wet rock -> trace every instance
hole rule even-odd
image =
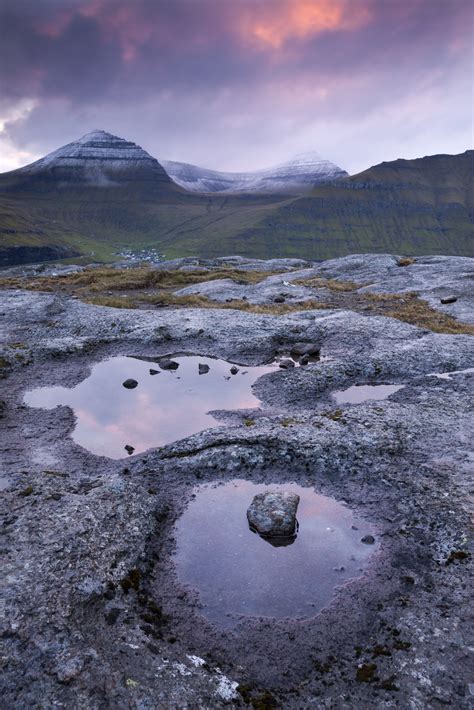
[[[231,367],[230,371],[232,375],[236,375],[239,371],[239,368],[235,365]]]
[[[450,304],[454,303],[458,300],[456,296],[449,296],[440,299],[441,304]]]
[[[132,455],[134,451],[135,450],[133,446],[127,444],[124,448],[126,448],[125,449],[129,455]]]
[[[150,369],[149,372],[150,375],[154,375],[159,374],[159,370],[154,369]]]
[[[302,355],[314,356],[319,355],[320,351],[320,344],[299,342],[294,344],[291,348],[291,354],[297,356],[304,356]]]
[[[138,383],[135,379],[131,378],[125,380],[122,384],[124,388],[129,389],[133,389],[137,387]]]
[[[179,364],[175,361],[167,359],[159,361],[159,367],[163,370],[169,370],[171,371],[176,370],[179,368]]]
[[[293,360],[289,359],[284,359],[280,361],[279,366],[282,369],[290,369],[294,367],[295,367],[295,363]]]
[[[208,364],[203,363],[199,363],[198,365],[198,369],[199,375],[206,374],[209,372],[210,368]]]
[[[310,358],[309,354],[303,354],[299,359],[299,364],[303,366],[307,365],[309,362]]]
[[[300,499],[298,495],[291,492],[267,491],[267,492],[256,495],[247,511],[247,517],[250,527],[260,534],[261,536],[275,538],[288,538],[295,534],[297,522],[296,519],[296,513]]]
[[[367,544],[374,544],[375,542],[375,538],[371,535],[365,535],[361,540],[362,543]]]

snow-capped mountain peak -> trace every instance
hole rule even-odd
[[[153,179],[170,183],[170,179],[158,161],[137,144],[97,129],[86,134],[77,140],[63,146],[31,164],[19,169],[17,173],[28,175],[46,175],[57,177],[67,181],[84,181],[100,185],[105,185],[118,180]]]
[[[170,177],[180,186],[191,191],[200,192],[235,193],[239,192],[290,193],[303,193],[309,191],[314,185],[324,182],[329,182],[349,174],[330,161],[324,159],[315,151],[309,151],[297,155],[292,159],[269,168],[244,173],[224,172],[204,168],[194,165],[172,161],[162,160],[161,162]]]

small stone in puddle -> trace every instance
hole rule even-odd
[[[199,363],[198,365],[198,369],[199,375],[206,374],[209,372],[210,368],[211,367],[207,364],[203,363]]]
[[[310,343],[304,343],[300,342],[294,344],[291,348],[291,354],[293,355],[300,356],[304,355],[313,356],[319,355],[320,351],[320,347],[318,344]]]
[[[179,367],[179,363],[176,362],[172,360],[166,359],[159,362],[159,367],[163,370],[177,370]]]
[[[282,369],[290,369],[294,367],[295,367],[295,362],[289,359],[285,359],[280,361],[279,366]]]
[[[256,495],[253,500],[247,511],[247,517],[250,527],[264,537],[279,537],[288,538],[295,534],[297,522],[296,519],[296,514],[300,498],[297,494],[291,492],[269,491]]]
[[[159,374],[159,370],[154,369],[150,369],[149,372],[150,375],[154,375]]]
[[[374,544],[375,540],[375,538],[371,535],[365,535],[361,540],[362,543],[367,544]]]
[[[238,367],[234,365],[230,369],[231,374],[234,375],[238,373],[239,372],[239,368]]]
[[[442,305],[443,304],[449,304],[454,303],[458,300],[456,296],[449,296],[440,299]]]
[[[129,389],[135,389],[133,388],[137,387],[138,383],[139,382],[134,379],[131,378],[127,379],[122,383],[123,387]]]
[[[125,445],[125,449],[129,455],[132,455],[134,451],[135,450],[133,446],[129,445]]]

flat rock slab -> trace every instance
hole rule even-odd
[[[296,514],[300,498],[297,494],[289,492],[267,491],[267,492],[256,495],[247,511],[247,518],[250,526],[254,529],[261,535],[265,537],[289,537],[295,534],[296,526]]]

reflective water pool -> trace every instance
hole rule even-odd
[[[29,406],[50,409],[60,405],[70,405],[78,419],[72,437],[79,444],[93,453],[117,459],[155,447],[164,445],[220,424],[207,412],[220,409],[243,409],[259,407],[260,402],[252,393],[251,386],[261,375],[278,369],[278,364],[249,367],[236,366],[226,361],[198,356],[181,356],[169,358],[179,365],[177,369],[161,369],[160,364],[131,357],[114,357],[96,364],[87,378],[73,388],[55,386],[39,388],[26,393],[23,401]],[[126,380],[135,380],[136,384],[124,386]]]
[[[371,400],[384,400],[406,385],[354,385],[345,390],[337,391],[332,394],[337,404],[356,404]]]
[[[175,527],[176,549],[174,560],[180,581],[197,591],[202,612],[209,620],[224,628],[234,628],[242,617],[312,618],[331,601],[340,585],[361,574],[367,560],[377,547],[372,528],[366,522],[356,518],[348,508],[335,500],[295,484],[275,485],[257,485],[241,479],[223,485],[207,484],[195,488],[195,495]],[[301,497],[297,513],[299,527],[297,536],[292,545],[276,547],[249,529],[246,512],[255,495],[267,490],[282,490],[296,492]]]

